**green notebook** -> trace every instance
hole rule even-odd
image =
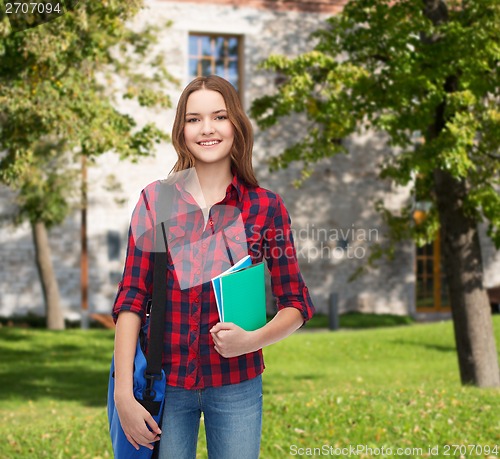
[[[220,290],[219,295],[219,306],[222,321],[234,323],[245,330],[250,331],[260,328],[266,324],[266,305],[265,290],[264,263],[262,262],[216,277],[219,281]]]

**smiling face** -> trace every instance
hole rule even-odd
[[[184,128],[184,137],[187,148],[195,158],[195,164],[216,164],[230,168],[231,164],[231,159],[230,155],[234,139],[234,128],[228,117],[227,108],[223,97],[219,92],[205,89],[200,89],[190,94],[187,100]]]

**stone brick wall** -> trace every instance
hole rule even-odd
[[[195,2],[194,0],[162,0],[166,2],[174,1],[176,3],[206,4],[213,5],[227,5],[237,7],[246,7],[278,11],[296,11],[333,14],[339,12],[347,2],[348,0],[267,0],[200,0]]]

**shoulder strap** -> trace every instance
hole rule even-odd
[[[151,311],[146,374],[153,376],[161,375],[165,320],[165,312],[167,296],[166,272],[167,264],[167,251],[168,247],[167,242],[168,220],[171,212],[172,198],[169,194],[172,190],[173,186],[167,183],[160,181],[158,197],[155,203],[156,221],[157,223],[154,230],[154,242],[155,246],[153,278],[152,301]]]

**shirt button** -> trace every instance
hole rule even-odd
[[[241,239],[239,238],[241,237],[237,236],[234,238],[239,241]]]
[[[209,222],[210,227],[211,226],[213,226],[213,222],[211,219]]]

